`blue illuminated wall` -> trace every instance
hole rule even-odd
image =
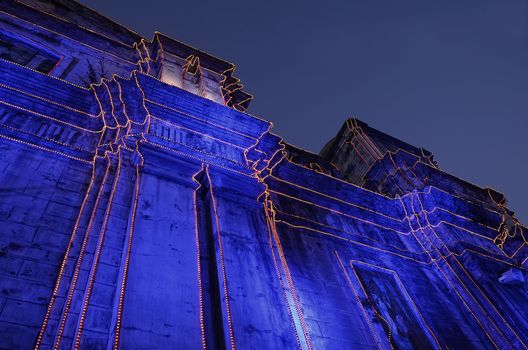
[[[1,1],[0,6],[0,349],[111,349],[496,349],[522,349],[528,346],[527,231],[506,207],[504,197],[496,191],[471,184],[442,171],[430,152],[407,144],[352,118],[317,156],[290,145],[271,132],[271,123],[245,113],[251,99],[233,73],[233,65],[158,33],[149,41],[73,1]]]

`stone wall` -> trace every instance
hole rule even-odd
[[[288,145],[270,131],[271,123],[244,113],[251,97],[232,74],[233,65],[157,33],[150,42],[74,2],[2,2],[0,31],[22,40],[44,38],[47,46],[65,57],[47,74],[0,59],[0,339],[0,349],[202,348],[277,349],[524,349],[528,343],[526,272],[528,258],[527,229],[518,222],[500,193],[468,183],[440,170],[428,153],[356,122],[351,130],[346,123],[340,134],[353,134],[354,140],[343,138],[333,142],[340,164]],[[360,139],[363,147],[384,148],[359,167],[360,153],[349,155]],[[108,71],[91,71],[83,60],[104,61]],[[86,73],[92,81],[83,81],[78,75]]]

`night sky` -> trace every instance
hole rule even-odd
[[[443,170],[481,186],[489,186],[505,194],[512,209],[525,225],[528,221],[528,0],[430,0],[266,1],[84,0],[83,3],[150,39],[155,30],[237,64],[236,74],[255,97],[249,108],[249,113],[273,122],[275,132],[294,145],[317,153],[324,144],[335,135],[346,118],[355,116],[374,127],[414,145],[430,149]]]

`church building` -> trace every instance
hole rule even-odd
[[[157,32],[147,39],[73,0],[1,0],[0,5],[0,349],[364,349],[528,349],[528,229],[518,221],[501,192],[477,186],[444,171],[428,150],[397,139],[357,119],[348,119],[318,155],[299,148],[276,135],[266,117],[248,113],[252,98],[234,73],[234,64]]]

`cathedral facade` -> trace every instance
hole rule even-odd
[[[528,229],[519,223],[500,192],[472,184],[443,171],[429,151],[400,141],[356,119],[347,120],[334,138],[317,154],[294,147],[272,132],[271,123],[246,113],[252,98],[234,74],[233,64],[156,32],[150,40],[71,0],[5,0],[0,3],[0,349],[516,349],[528,349]]]

